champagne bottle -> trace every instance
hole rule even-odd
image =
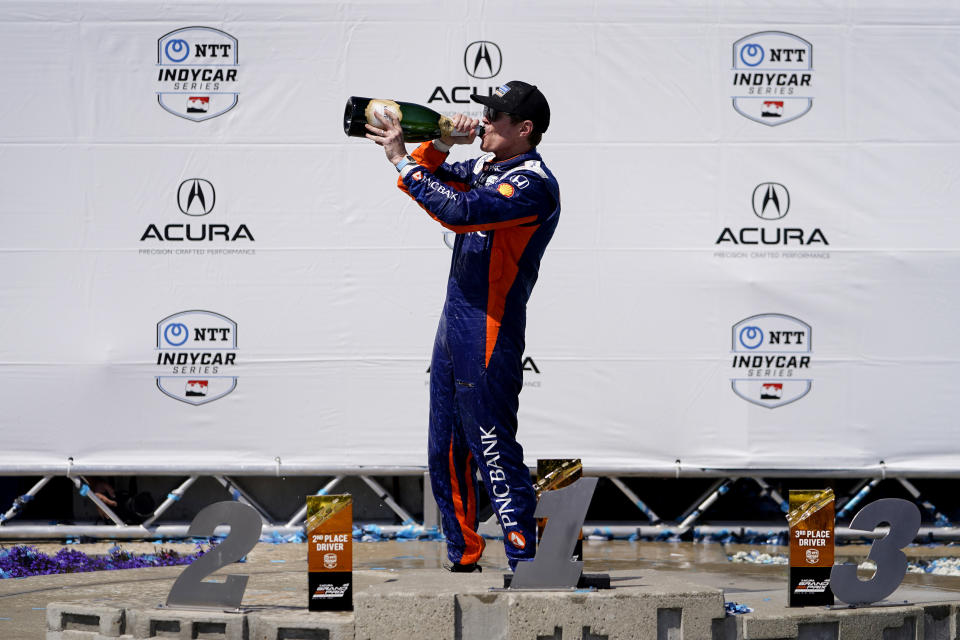
[[[390,111],[400,122],[405,142],[422,142],[448,136],[464,136],[468,134],[453,130],[453,124],[451,119],[427,107],[412,103],[381,99],[373,99],[353,96],[349,98],[346,104],[343,123],[346,136],[363,137],[369,132],[364,125],[368,123],[379,128],[380,124],[374,116],[375,113],[383,114],[384,110]],[[485,128],[480,125],[475,128],[477,136],[482,136]]]

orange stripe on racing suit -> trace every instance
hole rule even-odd
[[[539,225],[533,225],[501,230],[494,237],[489,269],[489,279],[490,285],[487,304],[485,366],[489,366],[490,359],[493,353],[499,333],[507,296],[516,278],[518,271],[518,264],[523,252]]]
[[[465,549],[459,564],[472,564],[477,562],[482,554],[485,544],[483,539],[473,528],[465,513],[460,490],[460,485],[454,458],[453,440],[451,439],[449,455],[449,468],[452,494],[456,515],[465,544]],[[466,467],[467,481],[472,492],[472,486],[469,479],[471,468],[468,456]],[[472,499],[468,498],[468,502]]]

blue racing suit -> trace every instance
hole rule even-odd
[[[474,161],[445,164],[446,154],[427,141],[412,154],[416,163],[405,167],[397,184],[442,225],[456,233],[446,298],[435,341],[431,363],[428,459],[432,488],[439,507],[451,562],[462,564],[477,563],[485,544],[477,529],[478,488],[474,480],[477,468],[504,533],[505,546],[510,566],[534,558],[536,539],[535,511],[536,498],[520,444],[516,441],[518,396],[522,388],[522,363],[527,302],[537,278],[541,258],[558,222],[560,210],[559,185],[535,150],[495,163],[491,154]]]

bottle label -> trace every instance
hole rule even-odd
[[[382,124],[373,116],[376,114],[383,116],[385,111],[390,111],[396,117],[398,121],[402,121],[403,115],[400,106],[397,102],[391,100],[377,99],[372,99],[368,104],[364,112],[367,122],[373,126],[378,127]]]

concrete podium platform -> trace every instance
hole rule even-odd
[[[312,614],[306,611],[306,566],[304,545],[258,545],[245,562],[218,573],[241,573],[251,576],[241,612],[168,610],[159,607],[182,567],[46,576],[0,582],[0,639],[84,640],[157,638],[290,640],[415,638],[430,639],[616,640],[621,638],[660,640],[829,640],[959,640],[960,577],[910,576],[886,604],[863,609],[825,608],[787,609],[784,566],[733,565],[725,557],[734,551],[721,545],[611,542],[586,543],[587,572],[610,572],[613,590],[596,592],[507,592],[490,589],[501,586],[506,563],[495,542],[488,546],[482,574],[450,574],[439,569],[443,545],[433,542],[355,544],[355,612],[343,614]],[[724,601],[747,605],[755,611],[747,615],[725,616]]]

